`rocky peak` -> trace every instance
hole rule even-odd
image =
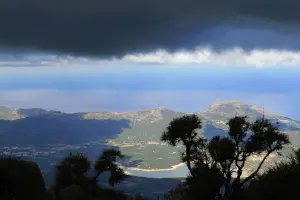
[[[156,107],[158,108],[154,108],[147,110],[153,113],[155,112],[168,111],[172,111],[165,107]]]
[[[216,99],[210,106],[209,108],[217,108],[223,105],[230,105],[235,106],[246,105],[250,105],[236,100],[223,100],[223,101],[219,99]]]
[[[240,101],[234,100],[224,100],[216,99],[210,106],[206,111],[229,111],[227,112],[233,111],[232,109],[240,110],[240,111],[244,110],[246,113],[250,111],[250,110],[255,111],[262,114],[268,115],[272,115],[272,114],[262,107],[257,106],[252,104],[248,104]]]

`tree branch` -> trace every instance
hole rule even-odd
[[[189,170],[191,175],[194,177],[195,177],[195,176],[192,170],[190,156],[190,150],[187,146],[186,148],[186,158],[187,166]]]
[[[266,154],[261,162],[255,171],[245,179],[243,179],[245,180],[241,182],[240,187],[241,187],[247,182],[256,176],[263,164],[267,158],[275,149],[272,150],[267,152],[267,154]]]
[[[207,152],[206,146],[203,145],[205,144],[202,144],[203,148],[202,149],[204,156],[205,160],[205,164],[208,165],[209,165],[208,157]]]

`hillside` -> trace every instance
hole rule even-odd
[[[180,146],[176,148],[170,147],[159,141],[162,132],[171,120],[171,118],[182,115],[184,113],[179,113],[173,112],[172,116],[168,118],[166,117],[153,123],[147,121],[142,124],[138,124],[126,130],[115,139],[110,141],[110,144],[117,146],[125,153],[132,156],[135,160],[142,160],[139,166],[141,168],[168,168],[172,165],[178,164],[179,151],[182,150]],[[226,135],[227,128],[226,123],[228,119],[236,115],[248,115],[251,121],[261,117],[264,114],[267,119],[274,122],[278,122],[281,129],[285,131],[291,137],[293,147],[300,144],[299,138],[300,132],[300,122],[298,122],[289,118],[268,112],[262,108],[252,105],[236,101],[216,101],[207,109],[202,112],[196,113],[204,120],[202,134],[209,139],[215,135]],[[288,154],[291,149],[286,147],[283,152],[284,154]],[[275,154],[273,159],[279,159]],[[253,158],[254,161],[260,158]]]
[[[15,120],[23,118],[31,117],[35,116],[48,115],[59,114],[63,114],[62,112],[56,111],[47,111],[43,109],[38,108],[26,109],[13,109],[7,108],[3,106],[0,106],[0,120]]]
[[[173,118],[184,115],[184,113],[170,110],[166,108],[156,108],[143,111],[127,112],[100,112],[78,113],[68,114],[56,111],[48,111],[41,109],[9,109],[4,107],[0,107],[0,134],[1,138],[0,143],[0,147],[4,153],[11,153],[35,159],[42,167],[45,171],[49,171],[49,165],[52,166],[64,155],[70,151],[82,151],[88,153],[90,157],[94,158],[101,150],[109,146],[113,146],[120,149],[124,154],[128,156],[126,161],[121,164],[127,167],[134,167],[142,169],[158,169],[167,168],[180,163],[179,159],[179,153],[182,149],[181,145],[177,147],[171,147],[159,141],[161,133]],[[238,115],[248,115],[251,120],[259,118],[264,113],[265,117],[275,122],[279,121],[279,125],[290,137],[294,147],[300,144],[300,123],[292,119],[269,112],[259,107],[237,101],[223,101],[217,100],[208,108],[202,112],[196,112],[203,120],[203,131],[200,132],[206,137],[210,138],[215,135],[225,135],[227,127],[226,122],[229,118]],[[247,165],[250,170],[260,158],[254,158]],[[291,151],[290,147],[283,150],[285,155]],[[278,160],[279,156],[273,155],[273,160]]]

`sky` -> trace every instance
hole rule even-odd
[[[197,112],[206,109],[215,99],[238,100],[264,107],[270,111],[299,120],[300,74],[300,16],[299,12],[300,2],[295,0],[251,0],[230,0],[226,1],[216,0],[157,0],[149,1],[143,0],[111,1],[99,0],[60,0],[24,0],[20,3],[16,0],[2,0],[0,4],[0,105],[12,108],[29,108],[36,107],[67,112],[100,111],[127,111],[147,109],[161,106],[184,112]]]

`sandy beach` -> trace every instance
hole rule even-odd
[[[176,165],[174,165],[170,168],[151,169],[147,169],[135,168],[131,167],[127,168],[127,169],[135,171],[152,172],[158,172],[169,171],[176,170],[177,168],[185,165],[185,163],[180,163]],[[241,178],[245,178],[249,176],[252,172],[251,169],[249,172],[249,169],[244,169]],[[125,173],[129,175],[133,175],[133,171],[129,172],[125,169]],[[233,179],[234,177],[235,179],[236,175],[234,172],[232,175]]]
[[[149,169],[133,168],[131,167],[127,169],[138,171],[152,172],[167,171],[171,171],[176,169],[177,168],[185,165],[185,163],[179,163],[179,164],[171,166],[171,168],[154,169]]]

